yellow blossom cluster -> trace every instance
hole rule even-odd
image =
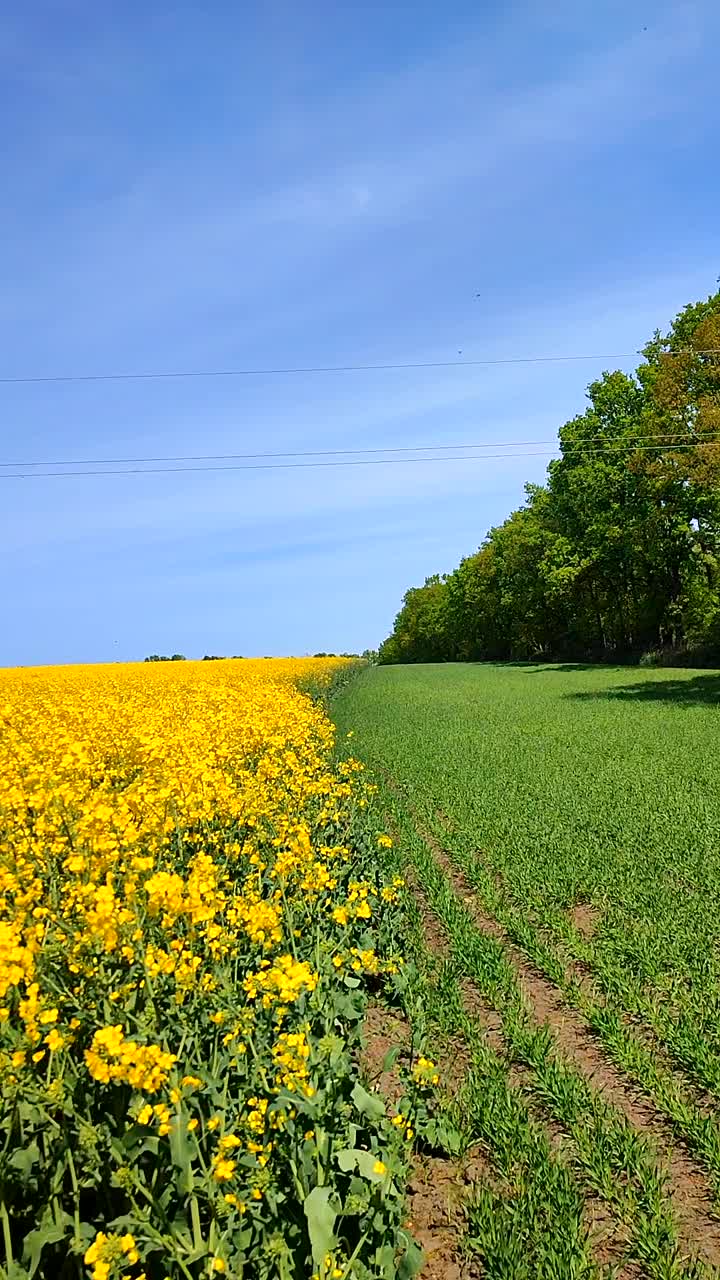
[[[164,1051],[156,1045],[142,1045],[125,1038],[120,1024],[99,1029],[93,1036],[91,1047],[85,1051],[85,1060],[91,1076],[102,1083],[111,1081],[123,1082],[142,1092],[155,1093],[166,1083],[170,1069],[177,1060],[177,1056]]]
[[[135,1264],[140,1258],[133,1235],[128,1233],[121,1236],[99,1232],[85,1253],[84,1261],[91,1270],[92,1280],[109,1280],[115,1264]],[[143,1276],[136,1279],[143,1280]]]
[[[403,883],[382,883],[373,863],[391,839],[374,833],[360,865],[352,831],[370,793],[355,760],[333,761],[334,727],[304,686],[329,682],[341,660],[229,660],[210,663],[137,664],[0,671],[0,1100],[0,1137],[8,1150],[23,1145],[9,1185],[13,1222],[66,1222],[69,1236],[50,1235],[39,1274],[50,1274],[69,1253],[83,1258],[92,1280],[186,1275],[184,1259],[208,1240],[206,1270],[220,1273],[250,1245],[263,1257],[276,1228],[260,1211],[287,1184],[300,1152],[331,1124],[353,1124],[347,1108],[316,1119],[313,1107],[330,1106],[322,1035],[344,1017],[357,1024],[351,1005],[362,978],[395,973],[398,960],[380,928]],[[15,1173],[26,1164],[35,1171],[25,1201]],[[82,1215],[97,1234],[71,1235]],[[301,1197],[296,1204],[300,1235],[307,1224]],[[79,1176],[97,1197],[97,1219]],[[193,1244],[173,1225],[185,1217]],[[37,1154],[50,1150],[48,1133],[55,1145],[45,1167]],[[307,1155],[307,1168],[319,1170],[319,1156]],[[354,1059],[346,1053],[342,1070],[355,1071]],[[109,1232],[119,1221],[134,1234]]]
[[[250,999],[254,1000],[260,995],[264,1007],[268,1008],[274,1004],[284,1006],[293,1003],[302,991],[313,991],[317,983],[317,975],[307,961],[296,961],[290,954],[280,956],[271,966],[267,960],[261,961],[257,970],[245,978],[244,987]]]
[[[412,1074],[414,1079],[417,1083],[435,1086],[439,1083],[439,1073],[434,1061],[424,1056],[419,1056],[413,1067]]]
[[[308,1081],[308,1060],[310,1056],[310,1047],[304,1030],[298,1032],[281,1034],[273,1048],[273,1058],[276,1069],[276,1083],[291,1093],[300,1090],[307,1096],[312,1096],[313,1090]]]

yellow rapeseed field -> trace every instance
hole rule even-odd
[[[354,759],[334,760],[334,726],[302,686],[329,682],[342,660],[230,660],[9,670],[0,671],[0,1071],[3,1079],[0,1124],[0,1273],[13,1280],[33,1276],[146,1280],[219,1274],[299,1280],[309,1277],[392,1276],[408,1243],[403,1235],[399,1177],[412,1128],[408,1106],[391,1117],[358,1080],[358,1031],[368,988],[397,974],[396,922],[401,881],[383,882],[377,864],[390,840],[367,823],[368,788]],[[421,1058],[413,1083],[420,1092],[432,1084],[432,1064]]]

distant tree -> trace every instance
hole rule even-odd
[[[384,664],[391,662],[424,662],[443,661],[454,656],[448,628],[447,595],[447,580],[436,575],[426,579],[422,588],[412,588],[405,593],[402,608],[396,619],[391,645],[387,648],[387,642],[379,649],[379,661]]]
[[[683,309],[665,334],[656,332],[635,375],[610,371],[589,385],[587,408],[559,429],[560,457],[549,464],[546,486],[526,486],[526,503],[488,534],[480,549],[444,578],[434,577],[406,592],[391,635],[379,648],[380,663],[522,657],[630,655],[650,650],[720,647],[720,291]]]

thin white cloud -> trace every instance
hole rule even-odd
[[[99,331],[107,338],[143,315],[142,323],[198,296],[226,294],[230,284],[251,302],[269,287],[315,270],[328,253],[328,235],[340,242],[428,212],[468,181],[485,181],[488,208],[511,202],[528,183],[529,174],[566,159],[571,149],[626,139],[649,123],[685,116],[694,109],[679,72],[696,53],[713,10],[697,5],[674,5],[655,14],[651,27],[566,67],[558,79],[539,80],[519,93],[485,85],[487,52],[473,42],[377,87],[372,95],[342,104],[343,150],[333,150],[339,127],[326,108],[321,115],[306,110],[298,126],[307,176],[258,189],[245,188],[240,158],[210,147],[205,153],[171,151],[166,162],[158,157],[152,170],[131,175],[126,193],[71,209],[62,226],[62,255],[43,264],[42,289],[68,290],[62,323],[66,334],[87,329],[87,314],[81,300],[86,289],[105,293]],[[101,150],[114,145],[113,135],[95,139]],[[233,279],[233,259],[242,261],[242,278]],[[126,280],[122,292],[113,290],[113,278]],[[25,305],[33,281],[23,280]],[[266,139],[271,145],[274,132],[271,116]],[[12,290],[4,305],[13,306],[17,297]]]

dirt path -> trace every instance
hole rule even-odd
[[[465,1223],[463,1204],[468,1191],[468,1185],[486,1169],[482,1162],[460,1158],[415,1154],[411,1162],[411,1175],[407,1186],[409,1214],[406,1225],[426,1255],[421,1272],[422,1280],[478,1280],[481,1272],[477,1263],[462,1256],[462,1245]],[[365,1017],[363,1065],[368,1078],[390,1103],[396,1103],[404,1092],[397,1068],[385,1069],[384,1063],[389,1050],[400,1045],[402,1053],[409,1054],[411,1031],[409,1024],[403,1016],[378,1004],[370,1004]],[[449,1059],[439,1063],[444,1079],[452,1078]]]

